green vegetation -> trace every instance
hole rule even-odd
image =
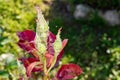
[[[62,58],[62,63],[72,62],[77,64],[80,65],[84,72],[81,76],[75,79],[76,80],[119,80],[120,78],[120,30],[120,25],[112,26],[108,25],[98,14],[98,9],[104,9],[102,10],[113,9],[120,10],[120,0],[104,0],[102,3],[102,0],[72,0],[61,0],[64,2],[60,3],[57,1],[50,2],[46,3],[45,1],[39,0],[0,0],[0,55],[7,53],[10,53],[15,55],[15,59],[11,62],[7,63],[6,62],[3,64],[0,59],[0,79],[4,79],[9,80],[5,77],[11,79],[12,74],[14,75],[17,71],[16,58],[20,56],[23,52],[17,45],[18,38],[15,34],[19,31],[22,31],[26,29],[30,29],[35,30],[35,26],[36,26],[35,22],[36,16],[36,12],[34,6],[36,4],[40,5],[47,19],[49,19],[49,23],[50,29],[52,32],[57,33],[54,31],[57,31],[59,27],[63,26],[63,30],[61,34],[63,39],[64,38],[68,38],[69,42],[65,50],[63,60]],[[75,20],[73,17],[73,12],[75,8],[75,5],[81,3],[87,4],[95,8],[96,11],[92,14],[90,15],[89,19],[83,19]],[[71,5],[71,10],[67,12],[65,8],[66,3]],[[51,6],[50,3],[54,3],[54,6]],[[45,11],[46,9],[47,7],[47,11]]]

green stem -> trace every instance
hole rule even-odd
[[[44,74],[48,74],[45,72],[47,72],[46,63],[46,58],[44,56],[44,65],[43,63],[44,67]]]
[[[43,80],[48,80],[48,75],[46,73],[43,78]]]

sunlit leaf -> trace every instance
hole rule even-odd
[[[61,29],[61,27],[58,31],[57,36],[56,34],[56,39],[54,43],[54,45],[55,55],[57,56],[60,52],[62,48],[62,42],[60,37]]]
[[[8,77],[9,75],[10,74],[6,71],[2,70],[0,70],[0,77]]]
[[[46,22],[42,13],[39,7],[37,6],[36,5],[37,15],[37,21],[36,34],[35,43],[36,41],[36,46],[39,52],[43,54],[44,53],[45,53],[47,46],[46,48],[47,44],[47,40],[49,29],[47,22]]]

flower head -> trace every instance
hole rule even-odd
[[[35,41],[34,40],[36,35],[35,32],[34,32],[31,30],[26,30],[18,33],[19,40],[18,44],[23,50],[28,51],[28,53],[32,54],[34,56],[31,58],[32,57],[26,58],[25,57],[20,59],[24,65],[26,69],[26,73],[28,69],[28,66],[34,62],[40,62],[42,66],[43,64],[38,58],[38,53],[37,55],[38,51],[35,45]],[[53,61],[55,52],[54,49],[53,45],[56,39],[56,37],[53,33],[49,31],[49,34],[47,40],[47,46],[45,55],[46,59],[46,63],[47,63],[46,67],[50,67]],[[57,57],[56,64],[58,64],[58,63],[61,58],[63,54],[63,50],[66,45],[68,40],[66,38],[64,41],[63,39],[62,46],[62,50],[61,48],[60,52]],[[33,70],[32,69],[30,73],[29,71],[29,76],[31,72],[42,71],[43,69],[42,70],[40,65],[40,68],[32,68]]]
[[[65,47],[68,41],[68,39],[64,39],[63,42],[60,37],[61,29],[61,27],[58,31],[57,35],[53,34],[49,29],[49,27],[43,16],[41,11],[39,7],[38,6],[36,7],[37,13],[37,21],[36,34],[35,32],[31,30],[27,30],[20,32],[17,34],[19,38],[18,44],[20,47],[21,48],[29,53],[27,57],[24,57],[20,58],[21,62],[23,63],[25,68],[26,68],[26,74],[28,77],[32,75],[30,74],[33,72],[41,72],[46,76],[54,66],[56,66],[62,57],[64,51],[64,47]],[[76,76],[80,75],[82,72],[81,68],[78,65],[74,64],[65,64],[67,65],[62,65],[62,66],[58,71],[56,75],[56,78],[59,80],[65,80],[74,78]],[[45,78],[44,80],[46,80]],[[30,55],[31,54],[33,55]]]
[[[17,34],[19,38],[19,40],[18,45],[23,49],[30,52],[35,49],[35,43],[33,42],[35,37],[35,32],[34,32],[31,30],[24,30],[26,31],[18,32]]]
[[[65,80],[72,79],[77,76],[81,74],[82,72],[82,70],[78,65],[74,64],[70,63],[72,64],[66,64],[61,66],[61,67],[58,71],[56,76],[58,80]]]
[[[39,59],[33,58],[22,58],[20,59],[24,65],[25,69],[26,67],[26,72],[27,76],[31,76],[31,72],[35,72],[38,71],[36,72],[41,71],[43,70],[43,66],[40,62]],[[37,63],[36,64],[36,62],[37,62]]]

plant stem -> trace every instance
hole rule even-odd
[[[48,80],[48,76],[45,74],[43,78],[43,80]]]
[[[46,62],[46,58],[44,56],[44,65],[43,63],[44,69],[44,74],[47,74]]]

